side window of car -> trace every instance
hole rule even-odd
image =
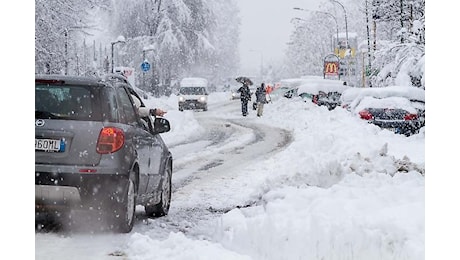
[[[117,87],[117,93],[119,98],[120,104],[119,103],[120,115],[120,121],[123,123],[129,124],[133,125],[138,124],[137,117],[135,112],[134,107],[125,88],[121,87]]]
[[[103,89],[102,94],[102,99],[103,115],[104,119],[110,122],[118,122],[119,118],[118,113],[121,112],[118,108],[117,99],[115,91],[113,88],[108,87]]]

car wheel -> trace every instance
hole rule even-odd
[[[137,197],[135,184],[133,180],[129,178],[128,186],[126,190],[124,195],[123,202],[117,203],[113,211],[114,227],[115,230],[121,233],[128,233],[132,230],[134,223],[135,216],[136,198]]]
[[[162,182],[161,187],[162,188],[161,193],[161,198],[159,203],[154,205],[146,205],[145,208],[146,214],[149,216],[156,216],[158,217],[167,215],[169,211],[171,198],[172,188],[172,180],[171,182],[172,174],[172,169],[168,165],[165,170],[165,177]]]
[[[207,111],[208,109],[206,105],[203,109],[203,111]]]

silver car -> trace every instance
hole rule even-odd
[[[162,216],[168,214],[171,198],[171,184],[173,156],[159,134],[170,130],[169,121],[163,118],[154,118],[151,110],[145,106],[141,99],[122,75],[111,74],[101,78],[54,75],[36,75],[35,80],[35,187],[36,215],[42,212],[70,213],[72,209],[97,210],[103,214],[116,232],[129,233],[133,227],[136,205],[144,205],[147,216]]]

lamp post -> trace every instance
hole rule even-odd
[[[346,41],[346,53],[348,53],[350,49],[349,43],[348,32],[347,15],[346,10],[343,4],[336,0],[329,0],[332,2],[339,4],[342,8],[344,12],[345,22]],[[349,81],[350,81],[349,64],[350,64],[349,60],[349,56],[347,54],[345,57],[347,62],[346,73],[347,76]]]
[[[292,8],[295,10],[305,11],[309,11],[323,14],[327,15],[333,19],[336,25],[336,40],[338,44],[339,36],[339,32],[338,23],[336,17],[330,13],[321,11],[315,11],[301,8],[297,7]]]
[[[116,41],[112,42],[111,43],[111,72],[114,73],[114,45],[118,44],[119,43],[124,43],[126,42],[124,37],[123,36],[119,36]]]
[[[346,48],[349,49],[348,34],[347,16],[346,10],[342,3],[338,2],[340,1],[334,0],[329,0],[332,2],[339,4],[342,8],[344,12],[345,22],[346,41]]]
[[[261,77],[261,81],[263,81],[263,52],[259,50],[254,50],[252,49],[249,51],[254,52],[259,52],[261,57],[260,70]]]

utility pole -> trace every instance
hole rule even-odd
[[[370,39],[370,34],[369,21],[368,4],[368,0],[366,0],[365,3],[366,20],[367,36],[367,41],[368,59],[368,67],[367,71],[371,72],[372,71],[371,62],[371,56]],[[365,76],[363,76],[363,83],[365,79]],[[363,58],[363,67],[364,65],[364,56]]]

